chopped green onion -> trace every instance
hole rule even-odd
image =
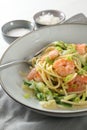
[[[52,60],[48,57],[46,57],[46,62],[50,64],[54,63],[53,62],[53,60]]]
[[[24,94],[24,98],[27,98],[25,99],[30,98],[30,94],[29,93],[25,93],[27,94]]]
[[[80,69],[77,73],[80,75],[83,75],[86,71],[84,69]]]
[[[70,100],[76,97],[76,94],[72,94],[70,95],[64,96],[64,100],[67,100],[65,101]]]
[[[80,101],[80,97],[76,96],[78,97],[74,97],[76,98],[72,101],[76,102],[79,102]]]
[[[67,48],[66,45],[66,43],[62,41],[58,41],[54,42],[55,46],[58,47],[59,47],[64,50]]]
[[[62,102],[59,104],[65,107],[70,107],[71,109],[72,105],[72,104]]]
[[[55,48],[59,51],[62,51],[62,48],[58,46]]]
[[[38,93],[37,92],[36,97],[41,101],[45,100],[45,95],[42,93]]]
[[[76,77],[77,73],[73,74],[70,74],[64,78],[64,82],[67,83],[74,79]]]
[[[72,60],[72,56],[68,56],[66,57],[68,61],[69,59],[71,61]]]
[[[87,65],[82,68],[87,71]]]
[[[80,100],[85,101],[86,97],[86,93],[83,93],[82,98],[82,99]]]

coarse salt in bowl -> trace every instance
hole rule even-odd
[[[28,33],[32,32],[34,29],[34,24],[32,22],[25,20],[15,20],[8,22],[3,25],[1,29],[3,38],[4,38],[6,42],[10,44],[18,38],[23,36]]]
[[[59,23],[60,21],[59,17],[55,17],[53,14],[47,13],[48,14],[44,14],[38,17],[37,20],[40,24],[51,25],[53,25]]]
[[[58,24],[64,21],[65,19],[65,14],[63,12],[56,10],[43,10],[45,11],[41,11],[35,14],[34,17],[33,17],[36,23],[42,25],[53,25]]]

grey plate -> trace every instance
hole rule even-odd
[[[40,29],[24,36],[25,37],[20,38],[11,44],[11,46],[6,50],[1,59],[1,64],[11,60],[22,59],[28,56],[32,57],[34,54],[49,43],[53,41],[60,40],[62,40],[66,42],[81,43],[87,43],[87,25],[75,24],[65,24],[63,25],[53,26]],[[48,110],[41,107],[37,99],[34,98],[26,99],[23,97],[23,93],[24,93],[21,87],[22,83],[23,83],[22,78],[19,74],[20,71],[28,71],[25,64],[20,64],[22,65],[18,65],[9,68],[0,72],[0,76],[1,84],[6,93],[10,96],[15,100],[20,103],[37,112],[47,115],[59,117],[71,117],[87,115],[87,107],[83,108],[68,109],[68,108],[65,110],[61,108],[62,109],[52,110]]]

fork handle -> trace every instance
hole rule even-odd
[[[15,65],[22,63],[26,62],[25,63],[27,62],[25,60],[15,60],[17,61],[13,61],[5,63],[1,65],[0,66],[0,71],[4,70],[5,69],[14,65]]]

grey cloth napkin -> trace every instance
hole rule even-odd
[[[0,92],[0,130],[86,130],[87,128],[87,116],[78,117],[70,118],[51,117],[43,115],[40,114],[35,112],[16,102],[12,99],[1,89]],[[84,14],[80,13],[72,17],[65,21],[65,23],[87,23],[87,19]]]

